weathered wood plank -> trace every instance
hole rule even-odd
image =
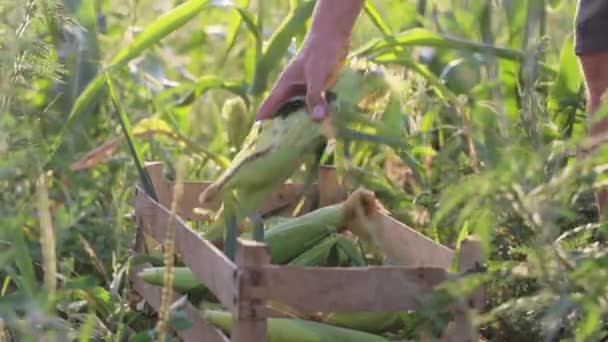
[[[454,321],[450,323],[444,334],[444,339],[451,342],[468,341],[479,341],[479,334],[473,321],[473,317],[475,309],[480,310],[485,306],[485,291],[484,287],[477,288],[470,296],[461,298],[454,306],[453,311],[455,316]],[[472,235],[461,242],[459,257],[459,270],[462,273],[472,270],[481,265],[485,259],[480,241]]]
[[[234,304],[234,298],[236,294],[235,282],[236,270],[236,265],[229,260],[220,250],[186,225],[181,218],[176,217],[175,245],[176,251],[183,261],[197,276],[218,298],[227,308],[232,308]],[[170,211],[151,198],[138,186],[135,198],[135,214],[145,232],[159,242],[163,242],[165,238],[165,233],[170,215]]]
[[[221,204],[219,200],[203,203],[199,203],[199,196],[212,182],[184,182],[184,192],[182,196],[182,204],[177,214],[184,220],[199,219],[204,218],[195,212],[195,208],[202,208],[216,211],[220,208]],[[258,210],[262,215],[279,209],[284,208],[288,211],[293,210],[306,190],[304,184],[292,183],[286,183],[276,191],[262,204]],[[169,209],[173,196],[174,182],[167,180],[163,174],[163,162],[151,162],[146,164],[146,168],[159,198],[159,203]],[[307,212],[310,208],[311,199],[318,194],[317,184],[312,184],[304,206],[301,212]]]
[[[339,182],[337,172],[335,168],[323,166],[319,168],[319,182],[318,180],[319,188],[318,190],[319,194],[319,206],[322,207],[342,202],[347,196],[346,192]]]
[[[264,286],[261,276],[261,269],[265,266],[270,264],[270,257],[266,245],[253,241],[248,241],[239,239],[238,242],[236,256],[236,263],[238,267],[237,287],[238,291],[237,304],[233,311],[233,328],[231,332],[232,341],[237,342],[250,342],[265,341],[267,334],[267,318],[264,298],[255,295],[256,290]]]
[[[196,342],[200,341],[219,342],[229,342],[228,338],[219,330],[202,318],[197,308],[188,303],[185,309],[187,315],[194,325],[186,330],[177,331],[177,334],[186,342]],[[144,266],[135,267],[131,272],[130,278],[133,288],[157,313],[160,307],[162,292],[162,288],[148,284],[136,275],[143,269],[151,265],[142,265]],[[177,300],[179,297],[175,294],[173,301]]]
[[[257,295],[263,296],[268,300],[276,300],[304,313],[327,312],[388,311],[403,311],[417,308],[424,303],[424,295],[430,294],[435,286],[447,278],[448,274],[445,269],[437,268],[379,267],[357,267],[347,268],[329,267],[319,268],[269,265],[263,269],[262,278],[266,286]]]
[[[454,253],[451,249],[438,243],[382,212],[378,212],[373,219],[377,220],[375,236],[375,240],[380,250],[396,263],[400,265],[415,267],[436,267],[446,269],[450,266]]]

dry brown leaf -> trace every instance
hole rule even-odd
[[[75,172],[89,169],[105,161],[113,155],[123,140],[123,138],[116,138],[103,144],[90,151],[77,161],[72,164],[70,168],[73,172]],[[165,129],[148,129],[133,133],[135,137],[147,137],[159,134],[170,138],[177,141],[183,142],[181,138],[172,132]]]

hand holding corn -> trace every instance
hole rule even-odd
[[[285,106],[275,112],[272,120],[256,122],[243,144],[241,151],[236,155],[228,169],[211,185],[201,195],[199,200],[203,203],[220,198],[224,206],[221,215],[232,215],[237,223],[255,212],[262,203],[299,168],[301,164],[329,138],[335,138],[334,127],[342,127],[355,118],[357,105],[368,97],[387,92],[390,88],[384,74],[365,65],[345,68],[328,94],[330,102],[331,114],[321,122],[313,121],[306,109],[305,100],[298,96]],[[225,222],[219,216],[203,235],[217,245],[221,244],[224,233]]]

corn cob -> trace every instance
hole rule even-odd
[[[338,327],[316,322],[299,319],[283,318],[268,318],[267,341],[274,342],[333,342],[360,342],[388,341],[384,337],[360,331]],[[232,326],[232,315],[226,311],[212,310],[204,310],[203,317],[211,323],[229,334]]]
[[[288,116],[277,118],[271,121],[259,122],[255,123],[251,134],[246,138],[243,149],[237,155],[227,171],[201,194],[201,202],[212,200],[219,195],[226,202],[226,196],[234,196],[238,204],[238,209],[235,213],[238,222],[257,208],[274,191],[290,177],[300,165],[302,158],[320,146],[323,141],[319,124],[310,120],[306,111],[302,109]],[[224,224],[219,220],[207,230],[204,237],[215,243],[221,242]]]
[[[340,234],[337,239],[336,244],[341,253],[340,252],[341,258],[343,254],[352,266],[358,266],[362,267],[367,265],[365,258],[360,249],[356,246],[352,240]],[[341,259],[341,265],[342,263],[342,257]]]
[[[350,329],[368,332],[371,333],[382,333],[399,328],[403,325],[401,319],[398,313],[372,312],[363,312],[359,313],[332,313],[326,316],[323,320],[324,323]]]
[[[294,99],[270,121],[256,122],[243,144],[241,151],[236,155],[228,169],[210,186],[201,194],[200,201],[204,203],[219,198],[225,202],[227,198],[235,198],[239,207],[231,212],[238,222],[258,208],[259,204],[263,201],[296,171],[306,156],[320,147],[324,141],[326,132],[322,129],[323,125],[311,120],[305,109],[304,99]],[[355,106],[368,96],[386,90],[388,86],[382,73],[352,68],[344,71],[329,94],[341,94],[336,102],[331,105],[330,112],[336,113],[336,117],[346,121],[349,116],[342,113],[350,113]],[[221,244],[224,231],[224,223],[219,219],[204,232],[204,237],[216,244]]]
[[[328,266],[328,262],[329,256],[331,252],[335,247],[338,239],[336,234],[331,236],[327,237],[308,250],[304,252],[289,262],[290,265],[307,267],[316,266]]]
[[[283,264],[290,261],[307,250],[332,233],[336,233],[343,224],[344,217],[341,204],[328,206],[278,224],[266,232],[265,241],[268,245],[271,256],[271,262],[277,264]]]
[[[188,267],[174,267],[174,276],[173,287],[178,291],[183,292],[187,292],[200,287],[204,285]],[[152,285],[163,286],[163,279],[165,267],[149,267],[139,272],[138,275],[140,277],[146,282]]]

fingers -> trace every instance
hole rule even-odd
[[[318,81],[320,80],[316,80],[307,84],[307,89],[306,100],[309,113],[312,119],[316,121],[320,121],[324,119],[328,114],[328,105],[326,100],[324,96],[324,82]]]
[[[307,80],[307,84],[306,99],[308,110],[312,119],[316,121],[322,121],[329,113],[329,106],[325,97],[325,90],[335,79],[336,67],[336,63],[330,63],[327,60],[323,61],[319,61],[316,63],[310,63],[306,76]]]
[[[293,63],[285,69],[273,87],[269,95],[263,101],[256,114],[256,120],[263,120],[270,119],[279,110],[281,106],[294,96],[301,95],[305,95],[306,89],[301,69],[298,64]]]
[[[305,85],[301,84],[292,84],[278,83],[276,87],[272,90],[270,94],[261,104],[256,115],[256,120],[262,120],[271,119],[274,114],[288,101],[292,98],[299,95],[304,95],[306,91]]]

